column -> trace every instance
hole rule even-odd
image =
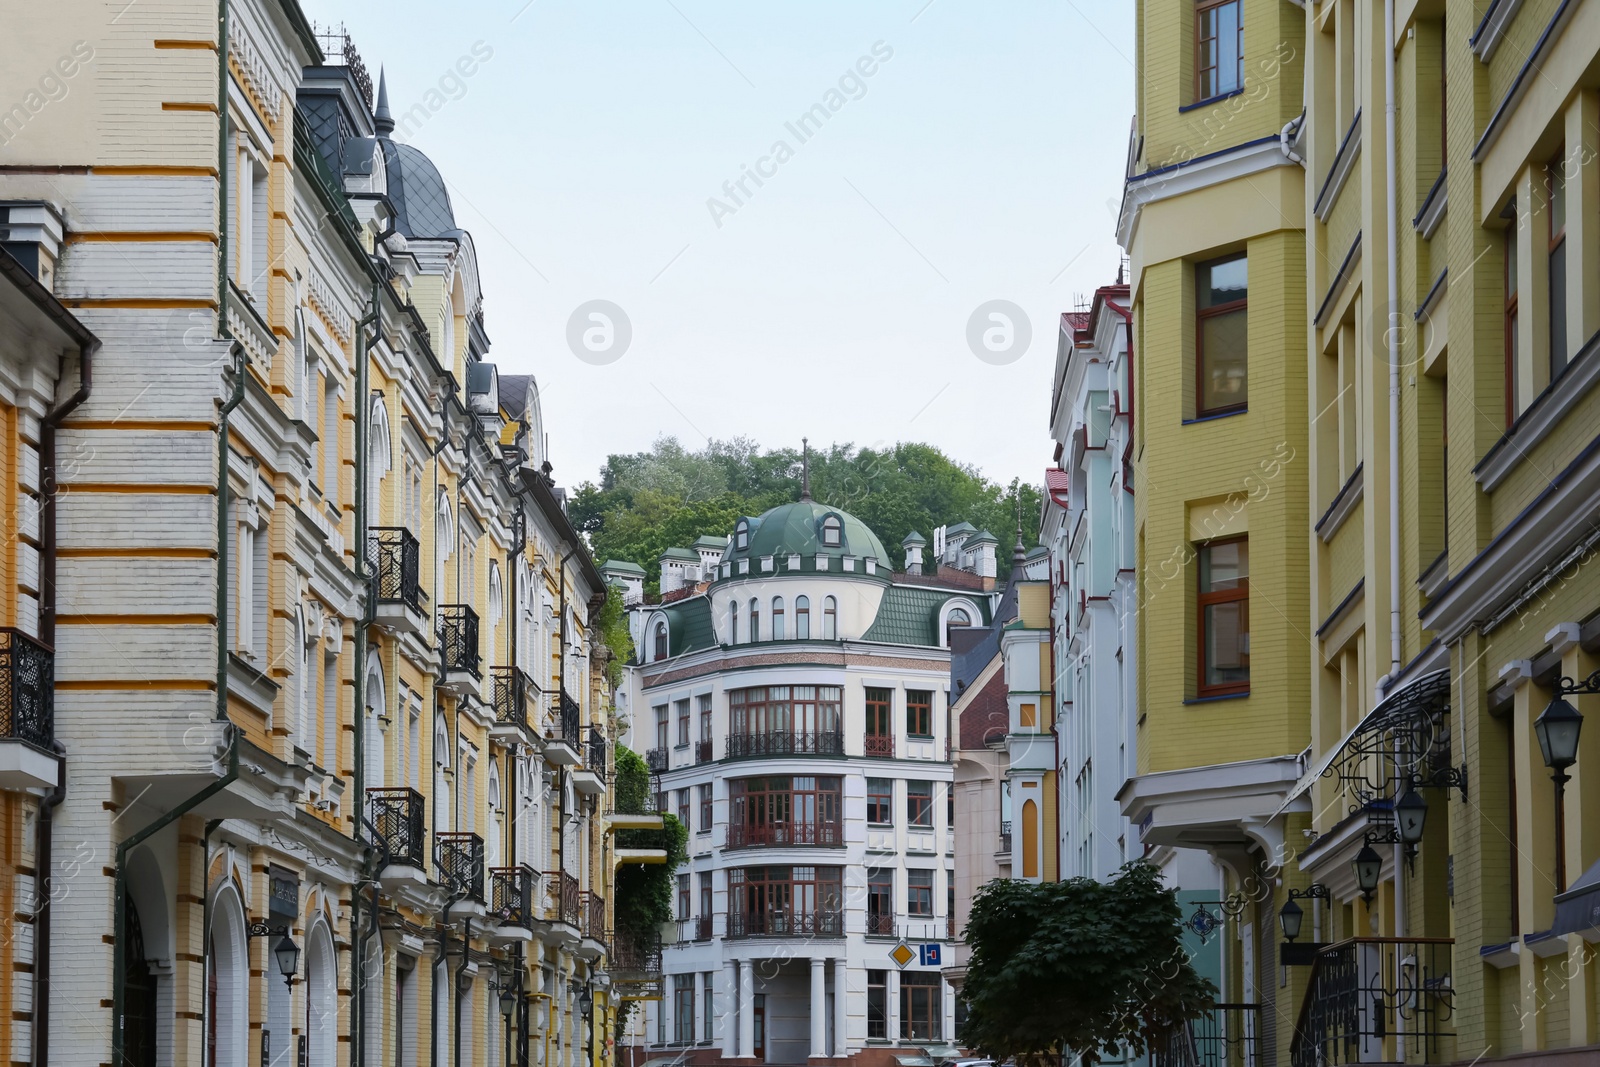
[[[664,998],[663,1002],[665,1023],[664,1028],[666,1043],[670,1045],[680,1041],[681,1037],[677,1032],[678,1024],[676,999],[679,976],[669,975],[664,975]]]
[[[738,1045],[735,1055],[739,1058],[751,1057],[754,1053],[753,980],[750,961],[742,960],[738,962]]]
[[[892,968],[886,971],[887,985],[886,991],[887,1005],[887,1020],[886,1037],[892,1042],[898,1042],[901,1035],[900,1010],[900,972]]]
[[[849,1014],[848,973],[847,961],[844,957],[833,960],[835,1032],[833,1053],[835,1057],[843,1058],[848,1056],[847,1027]]]
[[[730,962],[721,967],[721,987],[720,996],[723,1009],[720,1017],[722,1050],[723,1059],[734,1059],[738,1054],[737,1043],[738,1031],[736,1014],[738,995],[738,964]]]
[[[826,1037],[826,995],[825,972],[826,960],[821,957],[811,957],[810,962],[810,1058],[823,1058],[827,1056]]]

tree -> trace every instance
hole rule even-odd
[[[661,925],[673,919],[672,888],[676,869],[687,861],[688,830],[673,814],[663,814],[663,830],[617,830],[614,847],[633,849],[665,848],[668,856],[664,865],[627,864],[617,868],[613,891],[613,931],[618,942],[645,943],[659,934]],[[616,772],[613,785],[614,810],[619,814],[644,814],[650,809],[651,775],[643,758],[621,744],[615,749]],[[625,1000],[617,1017],[615,1036],[619,1042],[625,1033],[636,1001]]]
[[[1050,884],[998,879],[985,884],[975,897],[966,934],[972,952],[962,990],[969,1009],[962,1039],[993,1058],[1016,1057],[1018,1063],[1057,1064],[1064,1053],[1080,1053],[1085,1063],[1097,1063],[1102,1055],[1145,1054],[1152,1036],[1170,1025],[1197,1017],[1214,1002],[1216,988],[1195,971],[1182,945],[1181,912],[1174,892],[1163,885],[1154,866],[1133,860],[1105,884],[1084,877]]]

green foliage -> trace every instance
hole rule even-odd
[[[801,488],[801,452],[794,448],[763,450],[748,438],[709,442],[703,450],[688,451],[673,437],[663,437],[647,452],[609,456],[598,485],[586,483],[573,495],[568,512],[577,526],[588,533],[597,558],[630,560],[654,574],[661,551],[674,546],[687,547],[698,535],[728,536],[740,516],[759,514],[775,506],[798,499]],[[1002,543],[997,554],[1001,578],[1008,576],[1019,513],[1025,547],[1034,546],[1043,499],[1040,487],[1015,481],[1003,487],[927,444],[901,443],[879,451],[845,443],[814,451],[810,462],[813,498],[858,516],[881,537],[897,567],[903,564],[900,542],[913,529],[930,538],[934,526],[965,521],[994,533]]]
[[[607,588],[607,595],[598,615],[597,626],[601,641],[609,650],[612,656],[606,667],[606,678],[609,685],[614,689],[621,684],[626,663],[632,659],[634,647],[623,602],[623,590],[621,586],[613,585]]]
[[[614,844],[620,849],[666,849],[668,859],[664,865],[629,864],[619,867],[615,876],[614,903],[614,925],[619,937],[646,937],[673,918],[672,889],[677,868],[687,861],[688,830],[674,815],[664,814],[664,830],[618,830]],[[616,746],[615,811],[620,814],[640,814],[647,811],[651,790],[651,776],[643,759],[626,747]]]
[[[1174,892],[1163,885],[1155,868],[1141,860],[1126,864],[1108,884],[1082,878],[1050,884],[998,879],[983,886],[975,898],[966,935],[972,950],[963,992],[969,1007],[963,1040],[997,1060],[1015,1056],[1019,1062],[1059,1063],[1062,1053],[1077,1052],[1091,1065],[1103,1055],[1120,1056],[1124,1045],[1136,1056],[1147,1052],[1150,1039],[1167,1025],[1196,1017],[1213,1003],[1217,989],[1194,970],[1181,942],[1181,912]]]

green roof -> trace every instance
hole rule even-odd
[[[669,636],[669,656],[675,657],[699,650],[715,647],[716,643],[709,601],[703,596],[696,596],[659,609],[668,618]],[[645,648],[652,647],[647,633]]]
[[[892,563],[880,539],[865,523],[850,514],[817,502],[807,500],[775,507],[758,517],[740,520],[749,523],[749,545],[743,550],[731,546],[726,557],[731,560],[793,554],[804,556],[827,555],[833,557],[853,556],[859,558],[875,557],[884,571],[892,571]],[[841,541],[837,547],[824,547],[821,538],[823,520],[832,514],[841,520]]]
[[[647,573],[643,568],[636,564],[626,560],[606,560],[600,564],[601,573],[619,573],[631,575],[643,576]]]
[[[981,616],[986,613],[985,597],[979,596],[965,596],[961,593],[901,585],[892,585],[886,589],[875,620],[863,635],[862,640],[898,644],[936,647],[940,644],[939,615],[945,603],[952,599],[963,599],[975,604]]]
[[[926,544],[926,539],[918,532],[913,530],[902,540],[902,545],[921,544]]]
[[[1044,545],[1037,545],[1027,552],[1025,558],[1031,561],[1047,555],[1049,550]]]
[[[973,532],[975,528],[969,523],[964,521],[947,527],[946,532],[947,536],[957,534]]]
[[[672,547],[663,551],[658,558],[658,561],[673,560],[697,563],[701,561],[698,553],[682,547]]]
[[[725,549],[728,543],[728,538],[709,535],[702,535],[691,542],[691,547],[696,548],[704,547],[719,550]]]
[[[998,538],[994,535],[986,530],[980,530],[972,536],[966,539],[964,545],[975,545],[983,543],[988,543],[999,544]]]

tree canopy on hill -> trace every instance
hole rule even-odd
[[[703,449],[687,450],[675,437],[661,437],[648,452],[609,455],[598,485],[587,481],[576,490],[567,507],[573,522],[589,535],[595,558],[627,560],[646,568],[654,590],[657,559],[666,547],[687,547],[699,535],[728,536],[740,516],[753,516],[800,497],[801,451],[793,448],[764,449],[748,438],[709,442]],[[1020,497],[1023,544],[1035,546],[1042,501],[1040,487],[1015,480],[1004,486],[986,479],[975,467],[955,461],[928,444],[902,443],[880,450],[838,443],[813,451],[810,462],[812,498],[857,516],[879,535],[898,567],[904,563],[900,543],[912,529],[931,539],[933,527],[965,521],[995,534],[1002,544],[997,554],[1001,579],[1009,574]]]

